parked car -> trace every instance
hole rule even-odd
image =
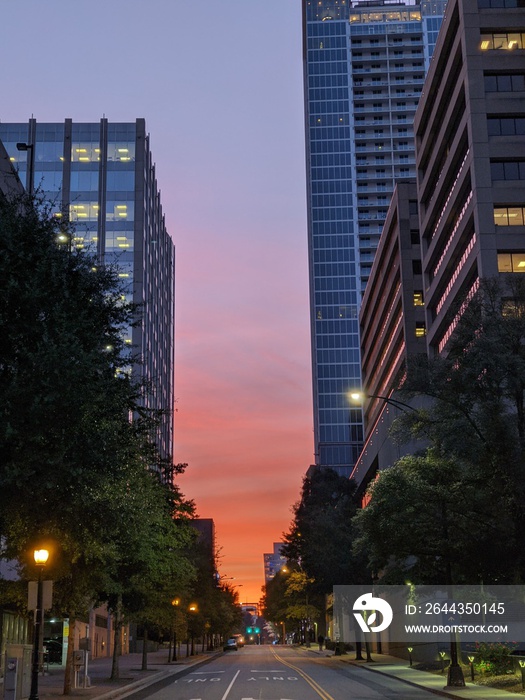
[[[223,648],[224,651],[235,650],[236,652],[238,648],[236,639],[232,637],[227,640]]]
[[[44,661],[48,663],[55,663],[62,664],[62,642],[58,640],[52,639],[44,639]]]

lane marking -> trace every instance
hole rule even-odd
[[[281,673],[282,671],[281,669],[275,670],[261,670],[253,669],[249,672],[254,673]]]
[[[230,683],[226,691],[221,700],[226,700],[227,697],[235,681],[240,673],[240,670],[237,671],[237,672]]]
[[[207,671],[209,672],[203,671],[195,671],[197,672],[192,672],[192,675],[203,674],[208,674],[215,675],[221,673],[225,673],[225,671]]]
[[[272,649],[272,652],[277,659],[285,665],[297,672],[316,692],[323,700],[334,700],[334,698],[312,678],[308,674],[292,664],[286,661],[281,657]]]

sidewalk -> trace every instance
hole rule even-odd
[[[372,653],[373,662],[359,661],[353,659],[353,654],[349,653],[335,657],[333,651],[324,650],[320,651],[317,644],[312,644],[309,650],[321,656],[329,656],[342,662],[360,667],[374,673],[378,673],[396,678],[412,686],[421,688],[441,696],[454,699],[493,700],[502,700],[512,698],[516,699],[522,696],[521,694],[482,686],[471,683],[466,679],[466,688],[445,688],[446,676],[417,670],[409,666],[408,660],[387,655]]]
[[[119,658],[119,680],[110,681],[112,658],[107,657],[90,660],[88,670],[91,685],[87,688],[81,688],[72,689],[71,695],[88,699],[107,700],[113,697],[124,697],[132,692],[139,690],[167,677],[176,675],[191,667],[198,666],[209,660],[218,651],[210,652],[198,652],[193,656],[186,658],[184,653],[177,660],[168,664],[168,648],[148,653],[147,671],[142,671],[142,653],[137,653],[124,655]],[[39,677],[39,700],[54,700],[59,696],[63,696],[64,667],[51,664],[47,674]],[[82,682],[82,675],[80,675],[80,685]]]

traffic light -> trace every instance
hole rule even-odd
[[[256,627],[254,629],[254,633],[257,634],[261,633],[260,632],[260,628]]]
[[[252,627],[247,627],[246,629],[246,633],[249,634],[253,633],[252,632]]]

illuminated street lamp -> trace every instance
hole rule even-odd
[[[190,624],[191,644],[191,648],[190,655],[193,656],[195,652],[194,647],[194,633],[193,620]],[[198,611],[198,607],[196,603],[193,603],[188,606],[188,611],[193,615],[195,615]],[[188,649],[187,651],[187,656],[188,654]]]
[[[410,412],[416,412],[419,410],[406,403],[390,397],[381,396],[379,395],[367,394],[361,391],[355,391],[349,392],[348,396],[353,403],[357,405],[362,405],[366,399],[378,399],[395,407],[406,413]]]
[[[459,663],[458,643],[453,632],[450,641],[450,663],[447,676],[447,687],[465,687],[463,672]],[[363,404],[364,400],[369,399],[378,399],[397,408],[407,415],[411,413],[419,413],[420,409],[414,407],[404,402],[394,398],[379,395],[367,394],[358,390],[348,392],[349,399],[356,404]],[[442,663],[442,668],[444,672],[444,653],[440,652]],[[448,586],[452,586],[452,582],[449,576]]]
[[[40,662],[40,632],[43,622],[43,596],[42,573],[49,556],[48,550],[44,549],[34,550],[34,561],[38,568],[37,595],[37,600],[35,614],[33,647],[32,662],[31,685],[29,700],[38,700],[38,678]]]
[[[174,619],[172,632],[173,644],[173,653],[171,653],[171,639],[170,642],[170,647],[168,655],[168,662],[177,660],[177,653],[176,649],[177,641],[177,634],[178,612],[178,607],[180,604],[180,598],[174,598],[171,602],[172,606],[174,606]]]
[[[474,664],[475,656],[470,656],[466,657],[468,658],[471,674],[471,679],[473,683],[474,681]]]

